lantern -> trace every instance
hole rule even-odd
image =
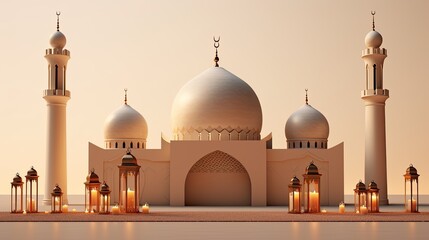
[[[58,184],[57,184],[53,190],[51,194],[51,213],[62,213],[63,191],[62,193],[62,191]]]
[[[130,152],[130,150],[127,150],[126,154],[123,156],[121,165],[118,166],[119,170],[119,205],[121,212],[134,213],[139,212],[139,189],[140,185],[139,181],[140,176],[139,175],[140,167],[137,163],[136,159]]]
[[[32,166],[30,170],[27,172],[26,179],[26,212],[29,213],[37,213],[38,211],[38,180],[39,176],[37,175],[37,171],[35,170],[33,166]]]
[[[406,212],[418,212],[419,198],[419,192],[418,179],[419,175],[417,172],[416,167],[415,169],[411,163],[410,166],[407,168],[406,173],[404,176],[405,180],[405,206]]]
[[[303,187],[304,203],[304,211],[307,213],[316,213],[320,212],[320,180],[321,174],[319,174],[317,166],[312,162],[311,162],[309,166],[307,166],[305,174],[303,175],[304,179]]]
[[[354,190],[354,198],[355,212],[358,213],[367,213],[368,211],[366,201],[367,190],[365,185],[361,180],[356,184],[356,188]]]
[[[301,196],[300,198],[301,192],[301,186],[300,181],[295,175],[291,180],[289,186],[289,213],[301,213]]]
[[[111,192],[108,185],[107,186],[105,180],[101,186],[100,193],[100,208],[99,213],[102,214],[108,214],[110,213],[109,209],[110,205],[110,194]]]
[[[367,196],[367,207],[369,212],[379,212],[379,190],[376,183],[374,181],[370,181],[372,182],[368,185]]]
[[[88,180],[84,183],[85,185],[85,210],[89,212],[97,212],[99,211],[100,203],[100,192],[99,194],[100,188],[100,184],[98,175],[96,174],[95,173],[94,169],[93,169],[86,178]]]
[[[19,173],[18,172],[11,183],[11,213],[23,213],[23,183],[22,179],[19,175]]]

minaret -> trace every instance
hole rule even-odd
[[[387,183],[386,150],[385,110],[385,103],[389,96],[389,91],[383,88],[383,70],[384,60],[387,56],[387,50],[380,47],[382,43],[383,39],[380,33],[375,30],[374,16],[376,12],[372,11],[373,19],[373,25],[372,30],[365,36],[365,43],[367,48],[362,51],[362,58],[365,63],[365,71],[366,85],[365,90],[362,91],[361,96],[365,104],[365,182],[368,183],[375,180],[380,190],[380,204],[384,205],[388,204]]]
[[[66,44],[66,37],[59,30],[59,12],[57,12],[57,31],[51,36],[50,41],[52,48],[46,49],[46,53],[45,57],[48,62],[48,88],[44,92],[44,98],[47,103],[47,143],[46,148],[47,152],[46,159],[46,174],[44,204],[50,204],[51,198],[51,193],[56,184],[60,186],[64,194],[64,198],[63,202],[67,204],[67,172],[66,149],[66,110],[67,102],[70,98],[70,93],[66,88],[66,75],[67,63],[70,57],[70,52],[64,48]]]

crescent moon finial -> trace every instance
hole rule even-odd
[[[305,90],[306,94],[305,98],[306,104],[307,106],[308,104],[308,89],[306,88]]]
[[[59,31],[59,17],[61,14],[61,12],[60,11],[56,11],[57,19],[57,31]]]
[[[124,98],[124,102],[127,106],[127,91],[128,91],[126,87],[124,90],[125,95]]]
[[[376,11],[371,11],[372,16],[373,20],[373,31],[375,31],[375,17]]]
[[[215,59],[214,57],[215,67],[219,67],[219,63],[218,65],[219,60],[218,53],[218,49],[220,45],[219,43],[220,39],[220,35],[216,40],[215,36],[213,36],[214,44],[214,46],[216,50]]]

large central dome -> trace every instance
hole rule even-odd
[[[194,78],[181,88],[177,95],[173,103],[172,116],[173,140],[255,140],[260,139],[260,133],[262,125],[262,112],[259,100],[252,88],[245,82],[233,74],[221,67],[211,67]]]

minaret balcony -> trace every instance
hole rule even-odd
[[[47,56],[48,55],[54,55],[52,54],[65,55],[70,56],[70,51],[66,49],[61,49],[53,48],[55,49],[50,48],[48,50],[47,48],[45,52]]]
[[[373,54],[378,54],[387,55],[387,49],[383,48],[367,48],[363,50],[362,51],[362,56]]]
[[[46,89],[48,90],[44,90],[44,96],[63,96],[70,97],[70,91],[66,90],[65,91],[60,89]]]
[[[366,89],[368,90],[363,90],[361,93],[361,97],[380,96],[385,96],[389,97],[389,90],[387,89]]]

